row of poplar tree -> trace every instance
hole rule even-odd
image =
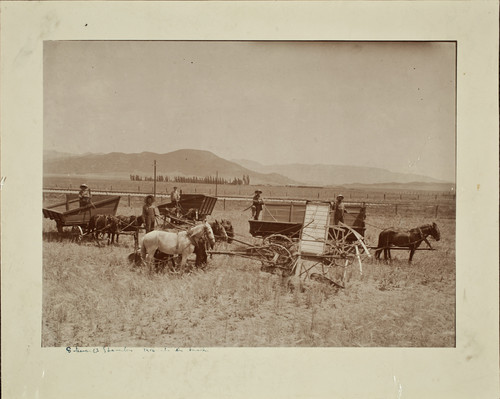
[[[250,184],[250,175],[244,175],[240,178],[227,179],[222,177],[209,176],[201,177],[192,176],[192,177],[179,176],[169,177],[170,176],[157,175],[156,180],[160,182],[193,183],[216,184],[248,185]],[[149,176],[142,176],[130,174],[130,180],[135,181],[154,181],[154,178]]]

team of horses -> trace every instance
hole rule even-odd
[[[185,267],[189,255],[196,253],[195,267],[204,267],[207,262],[207,245],[213,249],[216,241],[232,242],[234,238],[234,230],[230,221],[223,219],[209,223],[205,221],[201,222],[192,222],[188,229],[176,230],[154,230],[144,235],[140,248],[140,253],[132,254],[134,260],[147,265],[158,272],[163,271],[168,264],[172,265],[170,270],[177,270],[176,257],[182,271]],[[377,246],[375,250],[375,259],[379,260],[383,251],[385,260],[391,260],[391,247],[408,248],[409,252],[409,263],[411,263],[415,252],[424,241],[431,250],[432,246],[428,240],[429,235],[438,242],[441,236],[440,231],[436,223],[419,226],[405,231],[393,228],[387,228],[380,232]],[[133,235],[136,249],[139,247],[139,231],[144,224],[143,216],[124,216],[94,215],[88,225],[87,234],[97,239],[107,234],[109,244],[118,243],[119,235],[124,233]]]
[[[136,253],[129,255],[130,260],[139,263],[146,264],[158,272],[164,270],[166,265],[170,262],[173,270],[177,268],[176,261],[176,254],[180,260],[180,269],[184,269],[188,256],[195,252],[196,256],[195,267],[205,267],[208,258],[206,250],[207,244],[213,249],[216,241],[231,243],[234,238],[234,231],[231,221],[224,219],[211,222],[193,222],[189,229],[154,230],[145,234],[141,242],[140,260]],[[129,216],[95,215],[90,219],[87,229],[86,234],[96,240],[107,236],[108,244],[118,243],[120,234],[131,234],[134,238],[135,247],[139,248],[139,231],[144,225],[144,220],[142,216]]]

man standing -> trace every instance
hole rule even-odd
[[[253,198],[252,211],[252,215],[254,220],[258,220],[259,218],[260,212],[262,211],[264,203],[262,197],[261,198],[262,191],[258,190],[256,190]]]
[[[336,226],[340,222],[344,223],[344,213],[348,213],[343,202],[344,196],[341,194],[339,194],[336,199],[336,201],[333,207],[334,209],[334,223]]]
[[[88,206],[91,202],[91,192],[88,186],[84,183],[80,186],[79,196],[78,194],[79,199],[79,203],[80,207]]]
[[[142,214],[144,220],[146,232],[147,233],[154,230],[156,216],[160,215],[158,209],[154,204],[154,199],[153,195],[146,196]]]
[[[180,194],[176,187],[174,187],[172,192],[171,193],[171,202],[175,204],[176,207],[178,207],[180,199]]]
[[[181,215],[180,204],[180,194],[176,187],[174,186],[173,190],[171,193],[171,202],[174,206],[175,212],[177,217],[179,217]]]

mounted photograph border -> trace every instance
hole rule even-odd
[[[159,396],[213,398],[372,397],[441,398],[498,397],[498,2],[472,2],[171,2],[62,2],[1,2],[1,175],[6,178],[1,190],[2,332],[2,394],[7,398],[27,397],[122,398]],[[78,353],[70,353],[64,348],[41,348],[42,249],[41,228],[43,129],[43,44],[44,40],[222,40],[457,41],[457,221],[456,348],[437,349],[363,348],[292,348],[205,348],[163,351],[146,348],[95,354],[82,348]]]

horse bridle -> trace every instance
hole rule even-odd
[[[420,235],[420,240],[418,241],[425,241],[427,245],[431,248],[432,248],[431,244],[430,243],[427,239],[427,238],[422,231],[420,226],[419,228],[418,226],[417,228]],[[432,228],[432,226],[430,225],[426,225],[424,226],[421,227],[428,227],[427,226]]]

